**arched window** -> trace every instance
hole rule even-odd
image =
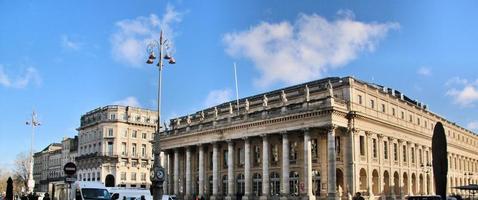
[[[270,182],[271,186],[270,190],[270,194],[274,196],[280,194],[280,177],[278,173],[276,172],[272,172],[270,175]]]
[[[255,173],[253,176],[253,191],[252,191],[254,196],[260,196],[262,193],[262,177],[259,173]]]
[[[222,191],[223,195],[227,195],[228,193],[228,176],[226,175],[224,175],[222,179]]]
[[[315,196],[320,196],[320,184],[321,186],[320,177],[320,173],[316,170],[312,170],[312,191]]]
[[[238,184],[236,184],[237,188],[237,193],[242,194],[244,194],[245,190],[245,187],[244,174],[239,174],[237,177],[236,183]]]
[[[294,171],[291,171],[289,177],[290,190],[290,194],[294,196],[298,196],[299,194],[299,173]]]

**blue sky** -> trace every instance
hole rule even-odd
[[[39,150],[52,142],[59,142],[63,136],[75,136],[81,114],[98,107],[115,103],[133,105],[155,109],[157,70],[154,66],[145,64],[147,41],[157,37],[162,26],[170,42],[177,64],[165,66],[163,77],[163,119],[186,114],[234,98],[233,62],[238,63],[239,91],[241,97],[328,76],[353,76],[402,91],[407,95],[429,105],[431,110],[467,128],[478,131],[478,67],[478,38],[477,1],[446,2],[442,1],[299,1],[289,2],[272,0],[259,2],[250,0],[232,1],[112,1],[14,1],[0,0],[0,141],[1,167],[11,168],[17,153],[29,151],[30,129],[25,123],[34,108],[43,125],[38,128],[35,143],[35,150]]]

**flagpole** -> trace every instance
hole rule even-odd
[[[236,64],[234,61],[234,73],[235,81],[236,97],[237,109],[239,115],[240,108],[239,107],[239,97],[238,88],[237,73]]]

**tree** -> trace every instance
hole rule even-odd
[[[30,165],[30,159],[28,155],[23,152],[18,154],[17,155],[15,162],[15,166],[13,172],[16,188],[17,186],[16,191],[19,192],[19,191],[22,187],[27,188],[28,186],[28,180]]]

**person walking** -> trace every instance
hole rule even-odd
[[[44,198],[43,196],[43,200],[51,200],[48,193],[45,193]]]

